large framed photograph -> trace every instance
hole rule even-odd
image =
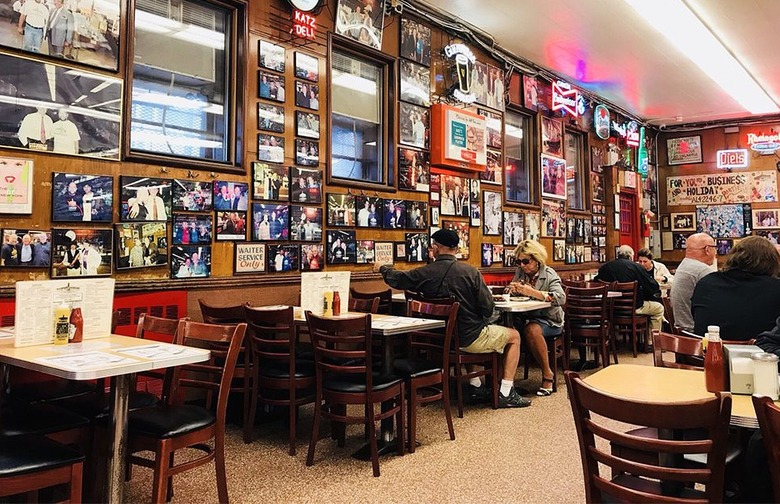
[[[428,250],[430,243],[429,235],[426,231],[425,233],[405,233],[405,242],[406,262],[426,262],[428,258]]]
[[[565,205],[563,201],[556,201],[542,200],[541,229],[541,236],[551,238],[565,238],[566,234]]]
[[[296,111],[295,115],[296,119],[296,135],[304,138],[319,139],[320,137],[320,115],[301,111]]]
[[[168,179],[120,176],[121,196],[120,221],[166,221],[170,215],[172,204],[172,181]]]
[[[213,182],[214,199],[213,206],[215,210],[220,211],[235,210],[246,211],[248,208],[248,184],[240,182],[218,180]]]
[[[318,82],[319,78],[319,60],[317,57],[296,51],[294,55],[295,65],[295,77],[313,82]]]
[[[69,67],[4,54],[0,54],[0,116],[4,118],[0,126],[0,147],[25,149],[114,160],[119,160],[122,105],[122,80],[83,70],[75,70]]]
[[[357,41],[378,50],[382,48],[382,38],[384,15],[383,4],[368,0],[338,0],[335,28],[335,33]]]
[[[502,232],[502,201],[500,192],[485,191],[483,201],[484,201],[483,214],[483,234],[487,236],[501,236]]]
[[[497,67],[478,61],[474,65],[472,77],[472,89],[476,97],[476,102],[491,108],[503,111],[505,106],[504,99],[505,88],[504,81],[504,71]]]
[[[592,192],[591,192],[593,201],[604,202],[604,194],[605,190],[604,185],[604,175],[600,173],[591,172]]]
[[[327,201],[327,225],[337,227],[354,227],[356,221],[355,200],[355,196],[347,194],[328,194]]]
[[[407,18],[401,18],[401,28],[400,55],[415,62],[426,66],[430,66],[431,54],[431,29],[426,26]]]
[[[317,204],[322,203],[322,172],[318,169],[295,167],[291,167],[290,181],[291,187],[291,201],[296,203]]]
[[[191,246],[173,246],[171,250],[171,278],[177,279],[210,277],[211,273],[211,246]]]
[[[282,75],[278,75],[260,70],[258,72],[258,94],[259,98],[280,102],[284,103],[286,94],[285,85],[286,87],[285,77]]]
[[[406,228],[406,201],[398,199],[385,199],[384,204],[383,229],[402,229]]]
[[[173,213],[173,224],[172,241],[173,245],[210,245],[212,242],[212,232],[213,220],[211,214],[205,215],[183,214]]]
[[[686,212],[682,213],[671,213],[671,230],[676,232],[683,231],[696,231],[696,214],[693,212]]]
[[[375,249],[374,251],[375,242],[372,240],[358,240],[357,243],[357,258],[356,260],[357,264],[369,264],[375,262]]]
[[[428,152],[405,148],[399,148],[398,165],[398,179],[399,189],[423,192],[429,192],[430,188],[430,156]]]
[[[469,224],[468,222],[454,221],[442,220],[442,228],[456,231],[459,237],[459,251],[456,255],[457,258],[462,259],[466,259],[469,257],[470,247]]]
[[[112,176],[101,176],[54,172],[52,176],[52,222],[112,222],[113,213],[113,188],[114,180]]]
[[[216,230],[215,237],[217,241],[246,241],[246,233],[247,211],[218,211],[216,214]]]
[[[429,107],[431,103],[430,96],[430,68],[416,64],[406,60],[401,60],[400,63],[401,70],[400,75],[400,99],[407,102],[426,107]]]
[[[735,204],[737,205],[718,205],[696,206],[696,231],[708,233],[714,238],[740,238],[750,233],[750,224],[751,218],[750,205]],[[772,210],[768,210],[769,214],[762,215],[768,222],[772,222]],[[777,211],[774,211],[774,222],[777,223]]]
[[[566,199],[567,195],[566,178],[566,162],[564,159],[542,154],[541,159],[542,185],[542,196],[560,199]]]
[[[285,69],[285,49],[283,46],[277,45],[265,40],[259,40],[259,47],[258,51],[259,57],[259,66],[281,73],[284,73]]]
[[[501,185],[503,182],[503,157],[500,150],[488,149],[486,151],[486,166],[484,171],[479,174],[479,178],[483,183]]]
[[[175,211],[192,211],[196,212],[209,211],[212,209],[212,182],[199,181],[179,179],[173,179],[173,196],[172,209]]]
[[[319,166],[319,142],[315,140],[304,140],[295,138],[295,163],[304,166]]]
[[[0,214],[32,214],[34,164],[32,159],[27,159],[7,157],[0,157]]]
[[[327,264],[337,264],[356,263],[357,259],[356,254],[356,240],[355,231],[329,230],[326,233],[327,238],[326,242]]]
[[[284,107],[268,103],[258,102],[257,108],[258,120],[258,130],[269,131],[277,133],[283,133],[285,129],[285,116]]]
[[[541,132],[542,136],[542,154],[545,154],[559,158],[563,157],[563,148],[562,144],[563,140],[563,126],[562,121],[542,116],[541,120],[542,124]]]
[[[258,160],[267,162],[278,163],[283,163],[285,158],[285,139],[281,136],[266,134],[258,134]]]
[[[141,268],[167,265],[168,259],[168,224],[164,222],[152,222],[150,223],[132,223],[116,224],[117,240],[116,266],[117,270]]]
[[[460,216],[467,217],[469,212],[469,200],[470,188],[469,179],[455,176],[442,174],[440,177],[440,212],[442,216]]]
[[[318,242],[322,240],[322,208],[297,205],[291,205],[290,212],[291,216],[290,221],[290,239],[294,241],[311,241]]]
[[[2,245],[0,249],[0,267],[17,268],[49,268],[51,264],[51,230],[25,229],[3,229],[2,238]]]
[[[752,209],[752,220],[754,229],[775,229],[780,227],[780,211],[777,209]]]
[[[84,229],[76,229],[61,228],[52,230],[51,253],[51,278],[110,276],[112,271],[113,255],[113,230],[92,228]]]
[[[357,213],[356,217],[357,221],[357,227],[381,228],[383,220],[382,216],[383,206],[383,199],[379,197],[360,195],[355,197]]]
[[[305,244],[301,245],[301,271],[318,271],[322,270],[325,262],[324,259],[324,247],[320,242],[315,244]]]
[[[695,163],[702,163],[702,151],[701,136],[696,135],[686,137],[670,138],[666,140],[667,145],[668,165],[675,165]]]
[[[308,82],[300,81],[296,81],[295,106],[313,110],[319,110],[319,85]]]
[[[517,246],[524,238],[524,214],[517,212],[506,212],[502,213],[504,217],[503,244],[509,246]]]
[[[429,109],[402,102],[400,104],[400,143],[414,147],[428,149],[430,134],[430,113]]]
[[[234,247],[235,254],[234,261],[234,274],[240,275],[261,273],[266,271],[266,247],[264,244],[252,243],[236,243]]]
[[[254,203],[252,205],[252,240],[256,241],[275,240],[288,240],[289,236],[289,205],[281,205]]]
[[[259,162],[252,162],[253,175],[252,198],[257,199],[273,201],[288,201],[290,196],[289,185],[289,167]]]
[[[406,222],[408,229],[428,229],[428,203],[423,201],[407,201],[406,204],[407,213]]]
[[[299,270],[299,246],[287,244],[269,244],[267,256],[267,268],[269,272],[290,272]]]

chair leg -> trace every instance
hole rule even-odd
[[[455,371],[456,378],[455,382],[456,386],[456,393],[458,412],[458,417],[463,419],[463,405],[462,382],[463,378],[462,375],[461,364],[456,364],[456,373]]]
[[[215,435],[215,466],[218,496],[220,504],[228,504],[229,499],[226,476],[225,445],[225,431],[217,431]]]
[[[297,414],[298,410],[297,406],[291,402],[289,409],[289,449],[288,451],[289,455],[294,456],[296,453],[296,432]]]
[[[450,400],[449,391],[449,382],[448,377],[446,371],[443,371],[442,382],[443,401],[444,405],[445,415],[447,422],[449,434],[451,440],[455,440],[455,436],[452,418],[451,404]]]
[[[526,349],[524,353],[524,371],[523,380],[527,380],[529,376],[529,365],[530,359],[528,350]]]
[[[552,388],[553,392],[557,392],[557,372],[558,368],[557,345],[555,341],[553,341],[552,348],[551,350],[548,350],[548,359],[551,363],[551,369],[553,373],[552,382]]]
[[[314,415],[312,430],[308,451],[306,463],[307,466],[312,466],[314,462],[314,453],[320,430],[321,412],[321,398],[318,396],[315,402]]]
[[[415,453],[416,443],[416,427],[418,403],[417,400],[417,388],[414,384],[414,378],[409,383],[409,390],[408,413],[407,417],[408,419],[408,438],[409,442],[408,453]],[[397,432],[401,431],[400,427]]]
[[[245,411],[245,415],[243,429],[243,439],[246,444],[252,443],[254,424],[255,422],[257,406],[259,390],[259,371],[258,366],[253,366],[253,375],[251,391],[251,399],[245,393],[245,404],[247,399],[250,399],[250,407]]]
[[[631,339],[632,343],[633,357],[636,358],[637,356],[637,334],[636,327],[633,323],[631,329]]]
[[[376,429],[376,425],[374,411],[374,404],[369,404],[368,409],[367,420],[370,440],[369,440],[371,455],[371,459],[374,477],[380,477]],[[400,437],[404,434],[398,433]]]
[[[153,480],[152,503],[161,504],[166,502],[168,483],[168,470],[170,462],[169,451],[167,445],[167,440],[163,440],[155,451],[155,458]]]
[[[166,502],[170,502],[172,500],[174,492],[173,489],[173,476],[169,476],[167,479],[167,483]],[[174,452],[170,452],[169,459],[168,468],[174,468]]]
[[[404,454],[406,442],[406,429],[407,427],[405,423],[407,414],[406,410],[407,406],[405,400],[406,394],[404,382],[400,383],[400,393],[397,399],[399,408],[399,410],[396,415],[396,424],[397,422],[396,435],[397,448],[398,455],[403,456]]]
[[[71,466],[71,473],[70,494],[69,499],[70,503],[78,503],[82,502],[83,469],[83,463],[78,463]]]
[[[492,367],[491,371],[492,385],[492,409],[498,409],[499,380],[499,376],[503,376],[502,372],[503,368],[499,363],[498,355],[495,351],[492,355]]]

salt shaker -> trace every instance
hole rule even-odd
[[[761,352],[752,354],[753,368],[754,395],[766,396],[770,397],[774,402],[780,399],[780,386],[778,382],[778,356],[770,353]]]

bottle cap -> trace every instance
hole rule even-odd
[[[751,359],[755,361],[776,362],[780,359],[777,355],[771,353],[763,352],[759,352],[751,354]]]
[[[707,332],[712,333],[719,333],[720,331],[720,327],[715,325],[710,325],[712,326],[707,326]]]

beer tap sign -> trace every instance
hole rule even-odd
[[[467,104],[473,103],[476,99],[476,95],[473,93],[472,86],[474,67],[476,59],[472,51],[465,45],[461,43],[456,43],[444,47],[443,52],[445,57],[451,61],[454,83],[450,88],[448,94],[454,99]]]

